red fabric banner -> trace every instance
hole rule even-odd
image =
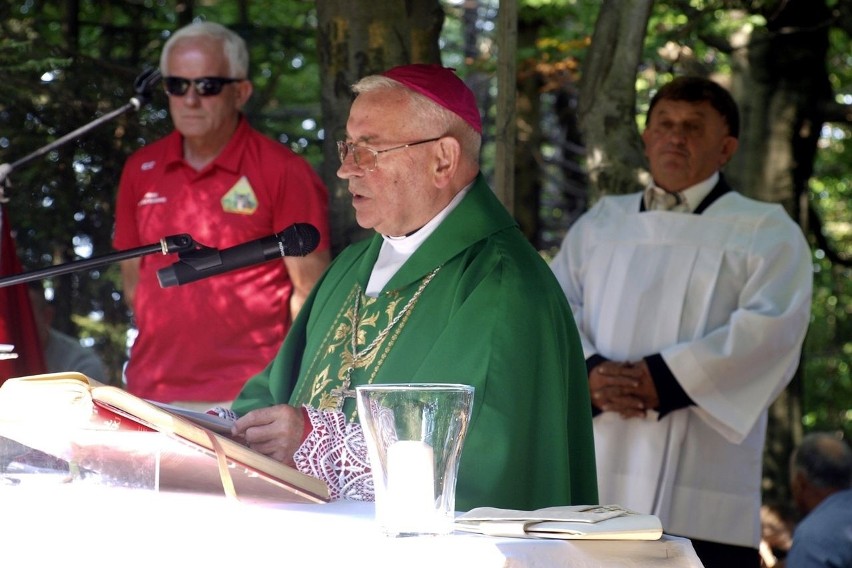
[[[10,377],[46,373],[43,352],[38,335],[28,291],[28,285],[24,283],[10,286],[0,287],[0,344],[10,344],[14,346],[13,351],[19,355],[16,359],[0,360],[0,384]],[[22,269],[15,245],[11,235],[11,229],[5,207],[0,206],[0,221],[2,228],[0,247],[0,276],[5,277],[20,274]]]

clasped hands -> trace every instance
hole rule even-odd
[[[624,362],[606,361],[593,368],[589,375],[589,385],[592,405],[603,412],[618,412],[623,418],[644,417],[647,410],[656,409],[659,405],[659,398],[655,385],[645,361],[631,362]]]

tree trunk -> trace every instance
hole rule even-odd
[[[587,166],[593,202],[596,193],[622,194],[637,191],[647,182],[646,164],[636,124],[636,100],[635,91],[636,71],[641,59],[647,24],[654,0],[604,0],[597,19],[591,45],[584,63],[578,112],[587,153]]]
[[[495,171],[494,192],[510,213],[515,211],[516,198],[514,193],[517,128],[516,120],[517,78],[516,50],[518,41],[517,18],[517,6],[515,0],[505,0],[500,3],[498,18],[498,28],[497,39],[499,47],[499,55],[497,65],[498,88],[497,93],[497,116],[495,132]],[[532,210],[532,218],[536,220],[538,212],[537,207]],[[527,234],[529,239],[533,235]]]
[[[330,193],[330,219],[332,234],[332,253],[336,253],[349,244],[370,235],[356,224],[346,183],[335,177],[338,164],[336,141],[345,138],[345,127],[352,98],[351,85],[364,76],[380,72],[397,65],[411,63],[440,63],[439,36],[443,25],[444,13],[438,0],[411,2],[400,0],[380,2],[360,0],[353,1],[323,0],[317,3],[318,29],[318,48],[321,71],[321,100],[325,137],[323,146],[324,164],[322,175]]]
[[[542,143],[541,112],[542,78],[533,61],[523,61],[517,73],[517,90],[516,111],[514,115],[516,126],[516,142],[514,150],[514,216],[524,234],[531,242],[535,243],[539,226],[539,205],[543,188],[542,179],[543,164],[537,159],[540,155]],[[539,23],[527,20],[519,23],[518,43],[521,51],[534,47],[540,31]]]

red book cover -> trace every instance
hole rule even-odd
[[[110,408],[99,401],[93,399],[92,414],[90,422],[92,428],[99,430],[151,432],[155,430],[129,417]]]

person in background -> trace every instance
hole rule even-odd
[[[232,433],[254,449],[326,481],[334,499],[372,500],[372,482],[363,433],[357,419],[354,390],[357,385],[391,383],[461,383],[475,386],[474,407],[458,471],[456,505],[462,511],[479,505],[529,510],[554,505],[597,503],[589,396],[578,335],[567,302],[552,274],[478,171],[482,126],[474,94],[449,67],[414,63],[358,80],[343,140],[338,142],[340,177],[346,180],[359,226],[375,230],[376,235],[348,247],[335,259],[306,302],[282,348],[267,368],[248,381],[231,408],[240,416]]]
[[[44,354],[47,373],[66,372],[78,372],[102,383],[109,384],[109,379],[103,362],[93,350],[82,345],[78,339],[61,332],[52,327],[54,316],[54,306],[46,300],[42,285],[34,286],[30,285],[29,290],[30,298],[39,337]]]
[[[264,136],[252,128],[241,111],[253,92],[248,76],[249,55],[242,37],[217,23],[193,23],[173,33],[162,49],[160,67],[175,131],[135,152],[124,166],[117,197],[114,248],[123,250],[158,242],[165,236],[187,233],[195,242],[221,250],[279,232],[296,223],[309,223],[318,229],[322,238],[316,250],[304,257],[290,256],[178,286],[160,288],[156,272],[178,260],[162,254],[122,261],[123,292],[134,314],[137,333],[125,371],[127,390],[140,397],[205,411],[216,404],[229,405],[248,377],[258,373],[277,351],[303,301],[329,262],[328,192],[310,165],[283,145]]]
[[[836,435],[822,432],[807,435],[791,456],[790,476],[792,496],[802,519],[795,529],[791,548],[785,562],[785,568],[839,568],[852,566],[852,451],[848,442]]]
[[[735,101],[723,87],[705,78],[680,76],[661,88],[652,99],[642,137],[653,183],[642,193],[603,197],[570,228],[551,266],[571,305],[582,338],[593,410],[599,488],[602,501],[659,516],[668,534],[689,537],[705,567],[759,566],[761,471],[768,408],[794,375],[809,321],[812,283],[811,252],[801,230],[780,205],[754,201],[733,190],[720,171],[738,148],[739,115]]]

